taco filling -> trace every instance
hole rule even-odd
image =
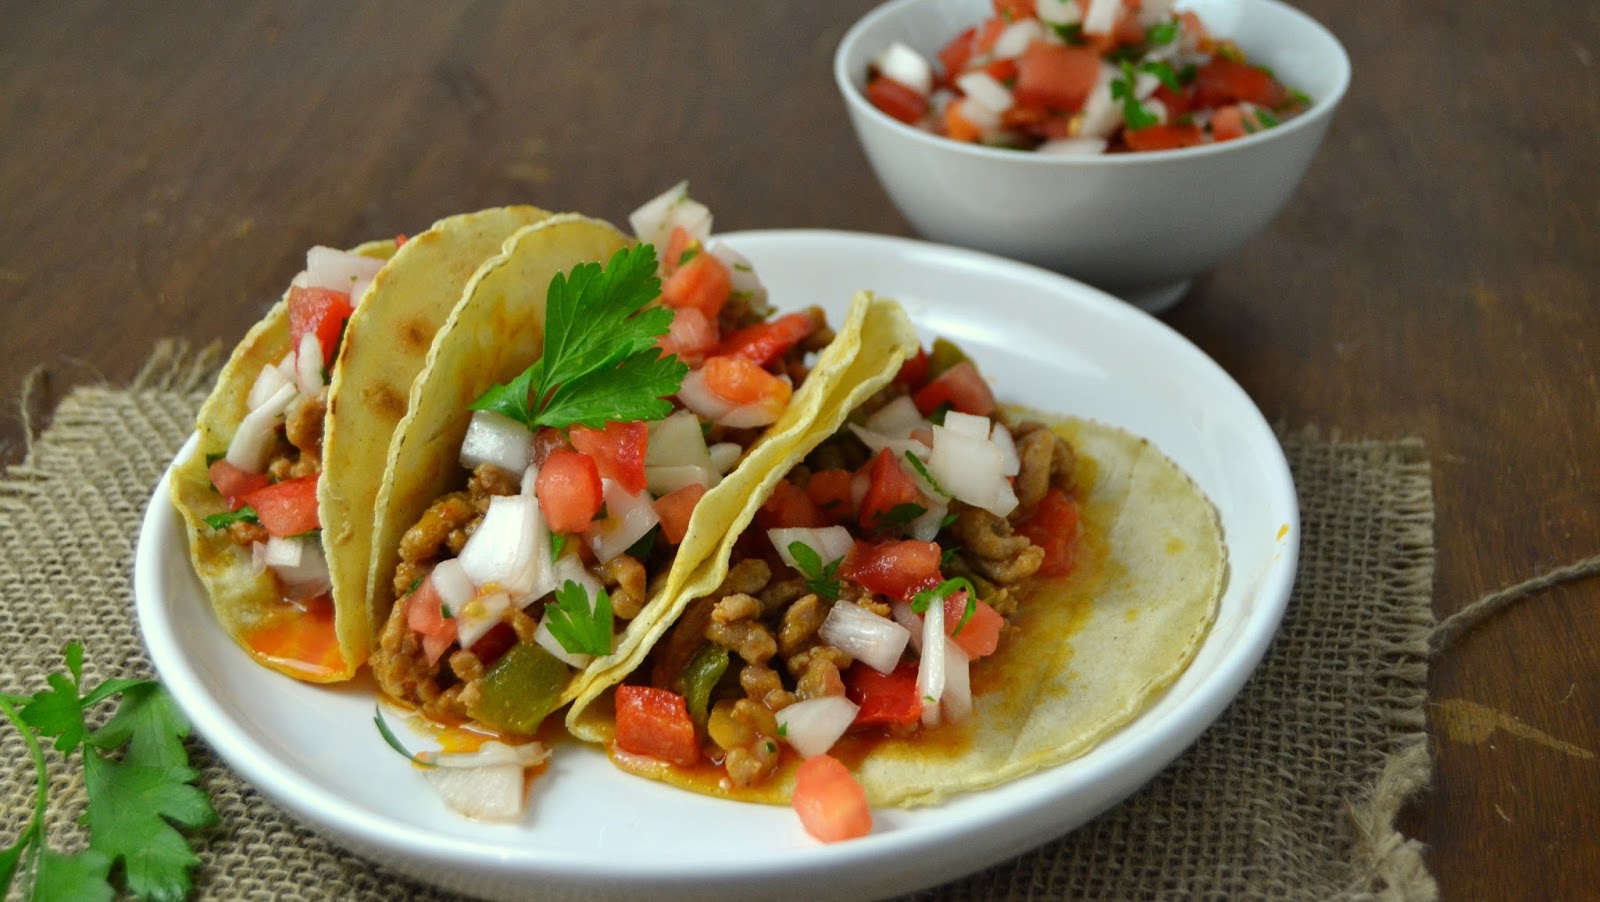
[[[775,317],[746,261],[709,240],[710,214],[678,187],[634,214],[635,231],[656,241],[618,250],[604,266],[587,262],[553,278],[545,299],[543,353],[515,378],[491,388],[454,416],[469,418],[457,454],[460,466],[456,486],[431,500],[400,537],[390,580],[395,599],[371,665],[383,691],[437,723],[474,722],[506,736],[532,736],[546,715],[569,700],[575,674],[612,652],[618,636],[651,605],[680,559],[697,507],[717,490],[787,411],[810,374],[808,359],[835,337],[818,308]],[[596,225],[550,223],[546,231]]]
[[[1211,504],[1168,460],[1121,430],[1000,406],[976,367],[954,344],[941,340],[906,362],[835,429],[798,445],[787,470],[732,548],[720,585],[689,603],[639,667],[615,688],[611,758],[626,770],[706,793],[794,805],[811,834],[831,841],[870,830],[869,804],[927,804],[954,792],[994,785],[1077,755],[1138,711],[1146,698],[1181,672],[1210,624],[1225,558]]]

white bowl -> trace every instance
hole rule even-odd
[[[1196,11],[1214,35],[1234,39],[1253,62],[1269,66],[1285,84],[1312,97],[1310,109],[1277,127],[1231,141],[1176,150],[1081,157],[1050,156],[955,142],[902,123],[874,108],[863,92],[868,62],[893,40],[901,40],[930,58],[960,31],[993,13],[989,0],[894,0],[874,9],[847,31],[834,57],[835,78],[865,153],[892,201],[919,232],[930,239],[1005,255],[1079,278],[1154,312],[1181,299],[1191,280],[1243,246],[1282,210],[1303,177],[1350,82],[1350,62],[1338,39],[1310,17],[1275,0],[1197,0],[1179,5]]]

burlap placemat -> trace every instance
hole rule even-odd
[[[1393,830],[1400,803],[1429,779],[1423,715],[1433,556],[1430,475],[1420,442],[1335,442],[1301,434],[1284,440],[1303,506],[1303,542],[1299,578],[1280,633],[1242,695],[1192,749],[1134,797],[1076,832],[992,869],[915,897],[923,900],[1042,899],[1430,898],[1436,893],[1415,844]],[[153,487],[191,429],[193,414],[209,386],[215,360],[165,347],[132,387],[81,387],[63,399],[49,428],[31,440],[25,461],[0,478],[0,690],[31,694],[60,666],[60,649],[74,639],[88,649],[87,679],[153,674],[135,623],[130,579],[137,528]],[[221,821],[194,841],[204,864],[196,873],[197,897],[211,899],[427,900],[447,897],[341,851],[300,827],[239,779],[196,741],[193,756]],[[21,737],[9,729],[0,741],[0,848],[28,822],[34,776]],[[82,842],[72,822],[82,810],[83,784],[52,755],[51,839],[60,847]]]

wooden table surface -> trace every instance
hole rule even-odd
[[[47,3],[0,1],[0,456],[19,459],[22,428],[15,401],[38,366],[29,409],[42,416],[69,387],[95,377],[127,381],[162,336],[235,342],[300,267],[304,248],[416,231],[441,215],[513,201],[622,220],[635,204],[685,176],[716,213],[718,228],[815,227],[911,234],[875,181],[850,131],[829,73],[832,48],[869,2],[675,3],[651,0],[582,4],[240,2],[227,4]],[[1436,613],[1442,618],[1489,591],[1600,551],[1600,315],[1600,165],[1600,15],[1590,3],[1305,0],[1301,5],[1341,37],[1354,63],[1354,84],[1300,193],[1266,233],[1208,275],[1166,319],[1229,370],[1272,421],[1352,437],[1422,437],[1432,458],[1437,514]],[[1432,789],[1404,811],[1403,828],[1429,845],[1427,860],[1447,899],[1594,897],[1600,888],[1600,578],[1554,588],[1486,622],[1436,661],[1430,678],[1437,775]],[[1495,711],[1502,729],[1487,735],[1452,715],[1462,700]]]

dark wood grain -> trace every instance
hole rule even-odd
[[[522,201],[619,220],[642,199],[685,176],[717,213],[719,228],[814,226],[909,234],[856,148],[830,77],[831,48],[868,2],[410,4],[249,2],[218,4],[37,3],[0,1],[0,400],[0,457],[18,460],[23,432],[15,403],[35,369],[28,406],[37,420],[75,383],[131,378],[157,338],[234,342],[297,271],[305,247],[415,232],[446,213]],[[1355,83],[1301,192],[1269,231],[1206,277],[1166,319],[1232,372],[1271,420],[1356,437],[1422,436],[1432,458],[1437,510],[1436,612],[1444,617],[1488,591],[1600,551],[1600,166],[1600,15],[1590,3],[1362,2],[1307,0],[1301,5],[1342,37],[1354,62]],[[1432,668],[1432,697],[1486,705],[1568,745],[1461,731],[1434,711],[1437,781],[1404,815],[1406,830],[1421,838],[1446,898],[1582,898],[1600,886],[1600,625],[1600,579],[1550,590],[1460,639]]]

